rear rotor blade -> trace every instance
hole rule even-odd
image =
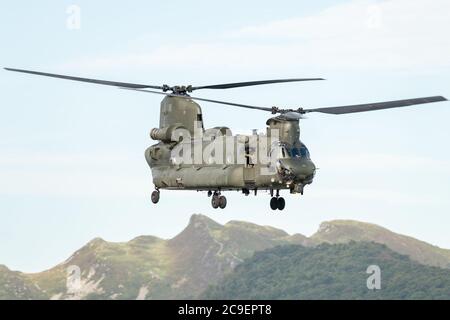
[[[412,99],[400,100],[374,103],[344,106],[307,109],[302,110],[302,113],[317,112],[336,115],[352,113],[371,111],[378,110],[410,106],[414,105],[430,103],[434,102],[447,101],[446,97],[438,96],[433,96],[431,97],[427,97]]]
[[[245,108],[265,111],[272,112],[274,108],[248,105],[222,101],[203,98],[188,96],[190,95],[181,95],[177,94],[160,92],[156,91],[141,89],[125,88],[121,88],[124,89],[150,93],[163,95],[173,97],[178,97],[182,98],[208,102],[219,104],[227,105]]]
[[[225,89],[243,87],[260,85],[280,83],[295,82],[305,81],[326,80],[322,78],[296,78],[294,79],[284,79],[270,80],[254,81],[244,82],[230,83],[213,85],[199,86],[194,87],[190,88],[193,90],[206,89]]]
[[[4,68],[5,70],[10,71],[31,74],[36,75],[56,78],[68,80],[84,82],[111,86],[131,88],[146,88],[159,89],[163,90],[163,87],[161,86],[146,85],[140,84],[129,83],[110,81],[94,79],[76,77],[64,75],[54,74],[34,71],[8,68]]]

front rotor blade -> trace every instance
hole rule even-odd
[[[68,80],[85,82],[90,83],[105,85],[120,87],[133,88],[142,88],[163,89],[163,87],[161,86],[146,85],[140,84],[128,83],[102,80],[85,78],[76,77],[64,75],[54,74],[34,71],[8,68],[3,68],[8,71],[18,72],[36,75],[56,78]]]
[[[288,79],[268,80],[256,81],[242,82],[222,84],[192,87],[192,90],[205,89],[225,89],[243,87],[260,85],[280,83],[281,83],[305,81],[326,80],[322,78],[297,78],[295,79]]]
[[[438,96],[434,96],[430,97],[426,97],[413,99],[400,100],[383,102],[366,104],[353,105],[333,107],[318,108],[312,109],[304,109],[303,113],[315,112],[319,112],[329,114],[336,114],[334,115],[353,113],[370,111],[386,109],[416,105],[430,103],[434,102],[447,101],[446,97]]]
[[[245,108],[265,111],[272,112],[273,109],[269,107],[264,107],[248,105],[235,103],[216,100],[206,99],[207,98],[194,97],[187,95],[180,95],[171,93],[167,93],[149,90],[141,89],[125,88],[121,88],[136,91],[144,92],[163,95],[173,97],[178,97],[183,98],[189,100],[189,99],[208,102],[219,104],[227,105]]]

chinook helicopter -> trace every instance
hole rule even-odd
[[[155,188],[151,195],[151,201],[155,204],[159,202],[161,189],[206,191],[214,209],[227,207],[227,199],[221,192],[236,190],[248,196],[252,191],[256,196],[259,190],[270,191],[270,209],[275,210],[284,210],[286,201],[280,195],[280,190],[287,190],[291,193],[303,195],[304,187],[312,183],[316,172],[316,167],[312,161],[306,145],[300,141],[300,133],[299,120],[303,119],[305,114],[316,112],[337,115],[410,106],[448,100],[441,96],[437,96],[364,104],[305,109],[301,108],[294,109],[274,107],[263,107],[195,97],[190,95],[193,91],[204,89],[226,89],[280,83],[323,80],[323,78],[302,78],[254,81],[198,86],[160,86],[100,80],[18,69],[5,68],[5,70],[43,76],[113,86],[120,88],[155,94],[164,95],[160,108],[160,126],[151,130],[150,138],[158,142],[145,150],[145,158],[151,169]],[[204,128],[203,115],[200,105],[195,101],[200,101],[264,111],[273,114],[266,122],[267,130],[266,134],[240,135],[233,135],[227,127]],[[205,155],[206,148],[212,151]],[[263,145],[258,150],[255,146]]]

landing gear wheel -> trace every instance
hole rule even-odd
[[[283,197],[279,197],[277,200],[277,206],[278,210],[283,210],[285,207],[285,199]]]
[[[278,206],[278,199],[276,197],[272,197],[270,201],[270,206],[272,210],[277,210]]]
[[[218,200],[219,204],[219,206],[222,210],[223,209],[225,208],[227,204],[227,200],[225,196],[220,196]]]
[[[219,196],[214,195],[211,200],[211,204],[214,209],[217,209],[219,206],[220,205]]]
[[[160,192],[158,190],[154,190],[156,191],[153,191],[151,195],[151,199],[152,203],[156,204],[159,202],[160,196]]]

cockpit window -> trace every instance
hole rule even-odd
[[[287,145],[283,143],[280,142],[273,145],[270,154],[271,157],[274,157],[278,159],[287,158],[297,158],[310,159],[310,155],[309,151],[306,146],[302,144],[300,147],[295,147],[291,148]]]
[[[292,158],[293,157],[303,158],[306,159],[310,159],[310,155],[309,151],[305,145],[301,145],[300,147],[295,147],[291,149]]]
[[[291,150],[292,156],[293,157],[300,157],[300,149],[298,148],[294,148]]]

